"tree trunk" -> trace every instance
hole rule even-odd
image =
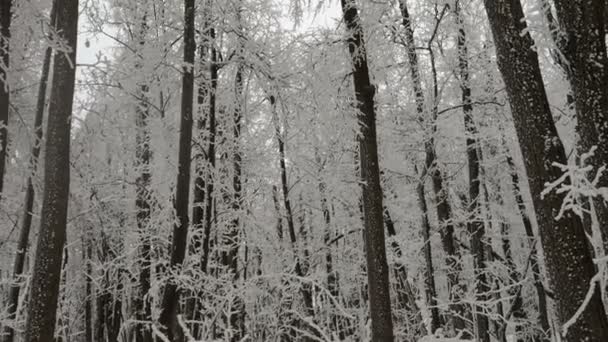
[[[564,196],[553,191],[545,196],[541,195],[547,183],[553,182],[562,175],[561,169],[553,166],[554,161],[563,164],[567,163],[564,148],[556,130],[545,91],[536,53],[533,48],[534,43],[528,32],[520,0],[484,0],[497,51],[497,61],[505,83],[513,114],[514,121],[526,169],[544,251],[549,280],[555,292],[555,302],[558,319],[563,324],[570,320],[583,302],[595,273],[591,255],[586,246],[586,239],[581,220],[573,212],[567,212],[559,221],[555,218],[561,207]],[[608,341],[608,325],[598,284],[592,284],[593,297],[580,317],[569,329],[566,341]]]
[[[371,331],[372,340],[377,342],[394,340],[389,287],[389,271],[386,257],[383,218],[384,211],[378,160],[378,151],[376,139],[376,115],[374,105],[375,88],[370,81],[363,31],[356,4],[354,0],[341,0],[341,5],[348,36],[347,41],[352,64],[354,87],[361,132],[359,136],[360,167],[363,195],[363,204],[368,282],[368,289],[370,301]]]
[[[542,282],[539,263],[538,252],[535,241],[537,240],[534,235],[532,225],[527,213],[526,207],[520,189],[519,180],[519,176],[513,160],[508,151],[507,152],[506,159],[511,177],[511,182],[518,209],[520,213],[524,227],[526,235],[528,238],[530,245],[531,261],[530,259],[532,273],[533,273],[534,284],[537,294],[540,327],[545,335],[549,335],[550,328],[547,305],[546,295],[544,286]]]
[[[9,64],[9,45],[11,20],[12,0],[5,0],[0,3],[0,63],[3,65],[0,65],[0,200],[2,198],[6,161],[8,136],[8,129],[7,129],[9,113],[9,85],[7,80]]]
[[[208,111],[209,131],[207,155],[209,173],[207,178],[205,191],[207,198],[204,211],[205,215],[203,245],[203,253],[201,263],[203,272],[208,272],[208,265],[210,252],[211,230],[214,204],[214,187],[216,159],[216,153],[215,149],[216,141],[216,95],[218,83],[217,51],[214,46],[215,42],[215,30],[212,26],[209,30],[209,34],[211,49],[211,63],[209,68],[211,87],[209,94],[209,106]]]
[[[41,223],[38,238],[35,261],[31,283],[30,303],[26,324],[25,340],[29,342],[47,341],[54,335],[57,303],[61,272],[62,256],[66,235],[66,230],[70,175],[69,159],[70,155],[70,131],[74,89],[78,18],[78,0],[64,0],[57,3],[57,32],[72,50],[66,54],[58,54],[54,64],[52,88],[50,102],[45,155],[45,182],[41,215]]]
[[[24,204],[24,209],[17,249],[13,266],[13,283],[10,287],[7,306],[8,310],[9,319],[15,321],[19,297],[21,287],[19,283],[24,267],[25,258],[27,251],[32,220],[32,214],[35,194],[33,183],[33,178],[36,174],[43,133],[43,119],[46,102],[47,88],[52,57],[52,48],[48,47],[45,52],[42,69],[40,82],[38,90],[34,125],[35,135],[30,157],[30,173],[28,177],[27,182]],[[14,330],[5,325],[3,342],[12,342],[14,338]],[[56,16],[56,5],[54,0],[52,7],[50,18],[51,25],[55,26]]]
[[[272,114],[275,127],[275,134],[278,142],[279,156],[279,165],[281,181],[281,187],[283,198],[283,204],[285,208],[287,225],[291,246],[294,252],[295,264],[294,270],[296,275],[301,278],[306,276],[299,255],[299,249],[297,246],[297,240],[294,220],[289,193],[289,187],[287,177],[284,135],[281,129],[278,116],[275,97],[271,94],[270,98],[270,102],[272,109]],[[302,286],[301,291],[307,316],[312,316],[314,315],[312,294],[308,286]]]
[[[597,147],[595,154],[588,162],[595,168],[589,177],[593,178],[600,167],[605,166],[608,161],[608,69],[608,61],[605,37],[605,20],[604,16],[606,4],[605,0],[554,0],[555,6],[562,31],[560,37],[564,40],[560,48],[567,61],[571,84],[574,93],[577,118],[578,149],[580,154],[589,152],[593,146]],[[603,197],[599,196],[593,200],[604,247],[604,252],[608,254],[608,204]],[[599,187],[608,187],[608,172],[604,172],[597,185]]]
[[[194,76],[192,68],[196,49],[194,36],[195,0],[184,0],[185,7],[184,11],[184,64],[182,82],[181,115],[179,144],[178,167],[178,172],[174,205],[177,220],[173,228],[173,233],[170,264],[173,271],[178,271],[182,264],[186,253],[189,219],[188,215],[189,209],[191,149],[193,114],[194,84]],[[175,282],[169,281],[166,285],[162,300],[162,311],[159,321],[166,329],[168,338],[172,341],[183,339],[182,332],[178,325],[177,319],[180,297],[180,290]]]
[[[458,52],[460,83],[461,88],[467,151],[469,187],[469,199],[468,210],[470,218],[467,227],[470,237],[471,252],[473,256],[474,270],[476,282],[475,294],[478,301],[484,302],[488,300],[489,285],[486,276],[486,271],[484,245],[485,231],[484,224],[480,218],[480,157],[478,153],[477,128],[473,118],[473,108],[471,102],[471,88],[469,82],[468,50],[464,22],[460,12],[459,2],[457,0],[454,9],[458,26]],[[477,306],[475,310],[476,336],[482,342],[490,342],[488,316]]]
[[[141,244],[139,254],[140,271],[139,278],[139,292],[134,301],[135,314],[138,321],[144,322],[152,320],[150,304],[145,301],[151,286],[150,272],[151,262],[151,252],[150,233],[147,231],[151,208],[149,196],[150,181],[151,177],[150,168],[150,161],[151,157],[149,128],[147,126],[149,107],[147,98],[148,86],[144,80],[139,86],[139,95],[140,100],[136,107],[136,154],[135,165],[139,173],[136,182],[136,204],[137,210],[136,221]],[[136,342],[151,342],[152,336],[149,327],[145,324],[139,323],[136,329]],[[145,13],[142,19],[139,40],[139,54],[143,54],[147,29],[147,17]],[[140,55],[136,67],[140,74],[143,66],[144,56]]]

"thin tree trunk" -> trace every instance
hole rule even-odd
[[[370,301],[371,331],[372,341],[394,341],[389,284],[389,273],[386,255],[383,216],[384,211],[378,157],[378,149],[376,139],[376,115],[374,105],[375,88],[370,81],[363,30],[356,5],[355,0],[341,0],[342,11],[348,34],[348,47],[352,63],[353,79],[357,108],[360,112],[359,117],[361,135],[358,136],[359,143],[361,179],[363,194],[363,205],[368,283],[368,289]]]
[[[93,271],[92,268],[92,242],[89,236],[85,236],[83,239],[83,257],[85,265],[85,303],[84,307],[85,313],[85,342],[93,342],[93,313],[92,298],[93,298],[92,281],[91,280]]]
[[[275,135],[277,139],[279,152],[279,165],[281,181],[281,187],[283,198],[283,204],[285,208],[287,225],[291,246],[294,252],[295,264],[294,270],[296,275],[301,278],[306,276],[299,255],[299,250],[297,242],[294,219],[289,194],[289,189],[287,177],[284,135],[281,130],[276,105],[276,99],[272,94],[270,97],[270,101],[275,129]],[[302,286],[301,291],[307,316],[312,316],[314,315],[312,294],[308,286]]]
[[[31,285],[30,302],[26,324],[25,340],[29,342],[44,342],[54,335],[57,303],[59,290],[63,249],[65,244],[70,175],[69,159],[70,155],[70,131],[74,89],[78,18],[78,0],[64,0],[57,3],[57,30],[59,35],[72,50],[66,54],[58,54],[54,64],[52,88],[48,118],[46,147],[45,152],[45,182],[41,215],[41,222]]]
[[[139,86],[139,94],[140,100],[136,107],[136,156],[135,165],[139,173],[136,182],[136,204],[137,210],[136,221],[141,244],[139,254],[140,271],[139,278],[139,292],[134,301],[134,309],[137,320],[144,322],[152,320],[150,304],[145,301],[151,286],[150,272],[151,262],[151,253],[150,232],[147,231],[151,207],[149,200],[149,192],[151,175],[150,168],[151,151],[150,146],[150,136],[147,124],[149,113],[149,106],[146,98],[148,90],[147,82],[143,81]],[[136,342],[151,342],[152,336],[149,327],[145,324],[139,323],[136,329]],[[145,13],[142,19],[139,40],[139,54],[143,54],[147,29],[147,17]],[[136,67],[140,73],[143,67],[144,56],[140,55]]]
[[[509,172],[511,176],[511,183],[519,212],[521,216],[527,238],[528,238],[530,246],[531,260],[530,259],[532,274],[533,272],[534,285],[537,295],[539,318],[540,326],[545,336],[544,340],[550,331],[549,317],[545,289],[542,280],[540,270],[538,254],[538,250],[535,243],[537,239],[534,234],[531,222],[528,216],[526,208],[520,188],[519,181],[519,176],[512,158],[507,150],[506,161],[509,168]]]
[[[33,178],[36,174],[43,133],[43,119],[46,102],[47,88],[52,58],[52,48],[48,47],[45,52],[40,82],[38,90],[36,108],[34,127],[35,139],[33,143],[30,158],[30,173],[27,180],[26,192],[24,202],[24,209],[17,249],[13,266],[13,283],[10,287],[8,301],[7,305],[8,309],[9,319],[15,321],[21,287],[18,283],[23,272],[25,259],[29,242],[29,238],[32,220],[32,214],[35,194],[33,183]],[[14,338],[14,330],[5,325],[3,342],[12,342]],[[50,24],[54,27],[56,18],[56,6],[54,1],[51,9]]]
[[[583,302],[595,273],[592,257],[586,245],[586,239],[581,220],[572,212],[566,212],[561,219],[557,220],[556,215],[560,210],[564,195],[554,192],[541,196],[546,184],[556,181],[562,174],[560,169],[553,166],[554,161],[565,165],[567,161],[564,149],[555,127],[549,106],[532,38],[528,32],[520,0],[484,0],[497,51],[497,61],[504,80],[512,109],[515,126],[527,172],[545,257],[549,280],[555,292],[555,302],[558,319],[562,325],[570,320]],[[608,324],[598,284],[592,284],[593,295],[588,305],[577,321],[570,326],[565,341],[608,341]]]
[[[6,162],[8,135],[9,99],[9,85],[7,80],[8,76],[9,60],[9,45],[11,20],[12,0],[5,0],[0,3],[0,61],[3,65],[0,66],[0,200],[3,194],[3,188]]]
[[[204,211],[205,215],[203,245],[203,253],[201,263],[202,272],[208,272],[208,265],[210,254],[211,230],[214,206],[214,185],[215,177],[216,155],[215,145],[216,145],[216,96],[218,81],[217,52],[215,48],[215,30],[212,26],[209,30],[209,36],[211,48],[211,63],[209,68],[210,76],[209,108],[208,111],[209,131],[207,155],[209,173],[206,182],[206,188],[205,190],[207,198]]]
[[[178,164],[178,172],[174,205],[177,220],[173,227],[173,235],[171,247],[171,257],[170,264],[173,271],[178,271],[182,264],[186,253],[189,220],[188,216],[189,208],[191,149],[193,118],[194,78],[192,67],[194,60],[196,46],[194,36],[195,0],[184,0],[184,63],[188,65],[183,67],[180,130]],[[179,309],[180,291],[175,282],[169,281],[166,285],[162,300],[162,310],[159,321],[165,328],[170,341],[183,339],[183,333],[178,325],[177,317]]]
[[[476,285],[475,294],[478,301],[484,302],[488,300],[489,285],[486,276],[486,271],[484,245],[485,231],[484,224],[480,219],[480,157],[478,153],[477,128],[473,118],[473,108],[471,104],[471,91],[469,79],[468,50],[464,22],[460,10],[459,1],[455,1],[455,12],[458,28],[458,51],[460,82],[462,93],[462,98],[467,151],[469,186],[469,200],[468,209],[470,218],[467,226],[470,237],[471,252],[473,256]],[[475,310],[476,336],[482,342],[490,342],[488,316],[477,306]]]

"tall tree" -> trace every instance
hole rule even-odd
[[[480,148],[478,141],[478,131],[473,116],[473,109],[471,97],[470,75],[468,57],[467,37],[459,0],[454,4],[454,11],[458,27],[458,60],[463,109],[467,151],[469,190],[469,201],[468,208],[470,220],[466,225],[470,236],[470,249],[473,256],[476,285],[475,293],[478,301],[487,301],[488,297],[489,286],[486,274],[486,260],[484,244],[485,232],[484,223],[481,218],[480,171],[481,156],[478,152]],[[490,342],[488,317],[478,305],[475,311],[475,325],[477,338],[482,342]]]
[[[141,246],[139,253],[140,263],[139,286],[139,294],[135,300],[136,318],[142,322],[151,320],[151,308],[146,299],[151,286],[151,248],[150,233],[147,231],[151,208],[150,199],[150,181],[151,177],[150,162],[151,157],[150,136],[148,125],[149,107],[147,96],[148,86],[145,80],[146,75],[142,74],[143,66],[145,59],[143,55],[144,51],[147,29],[148,31],[146,8],[141,20],[139,34],[137,38],[139,47],[136,65],[141,80],[138,86],[138,94],[139,100],[135,107],[136,138],[136,156],[135,165],[139,172],[136,182],[136,201],[137,212],[136,217]],[[136,331],[136,342],[150,342],[152,337],[148,326],[140,323]]]
[[[354,91],[361,133],[358,137],[359,142],[360,168],[363,195],[362,204],[364,216],[364,232],[366,252],[368,284],[371,318],[371,333],[373,341],[390,341],[394,340],[389,287],[389,274],[385,246],[385,238],[383,222],[383,198],[380,180],[378,149],[376,138],[376,118],[374,98],[376,89],[371,83],[369,73],[363,30],[355,0],[341,0],[342,12],[348,35],[347,42],[352,64]]]
[[[176,220],[173,229],[170,264],[174,271],[182,265],[186,252],[189,221],[188,213],[189,209],[191,154],[191,147],[193,120],[194,78],[193,67],[196,47],[194,34],[195,16],[195,0],[184,0],[184,41],[182,87],[179,143],[178,164],[178,172],[175,196],[173,204],[176,216]],[[180,290],[174,281],[169,281],[166,285],[162,300],[162,311],[159,321],[166,328],[167,335],[170,340],[180,340],[183,333],[178,324],[178,314],[180,294]]]
[[[8,72],[10,59],[9,58],[9,42],[11,34],[10,25],[11,27],[12,5],[13,0],[5,0],[0,3],[0,63],[3,63],[0,66],[0,199],[3,192],[4,179],[6,164],[7,147],[8,137],[8,129],[7,129],[9,113],[9,91]]]
[[[43,120],[46,103],[47,87],[49,76],[52,57],[52,47],[46,47],[37,97],[34,127],[35,131],[35,139],[33,143],[30,158],[30,173],[27,179],[23,217],[21,223],[19,238],[13,266],[13,279],[14,283],[11,286],[7,305],[10,319],[15,320],[20,292],[21,287],[19,283],[23,270],[25,261],[25,257],[29,243],[29,239],[32,220],[32,214],[35,195],[33,181],[38,165],[38,159],[42,142],[43,130]],[[12,342],[14,337],[14,330],[5,325],[4,336],[4,342]],[[50,17],[50,25],[54,27],[56,16],[56,1],[54,1],[52,7]]]
[[[56,313],[62,265],[62,257],[66,235],[66,230],[70,175],[70,130],[74,91],[78,19],[78,0],[63,0],[56,3],[57,23],[57,33],[69,48],[67,53],[57,51],[54,63],[46,137],[45,157],[44,189],[41,216],[41,222],[31,283],[30,302],[26,323],[25,341],[32,342],[50,341],[55,331]]]
[[[533,47],[534,43],[528,31],[520,0],[484,0],[492,31],[497,52],[497,63],[503,77],[511,106],[515,126],[526,169],[542,242],[549,279],[554,291],[558,319],[563,324],[569,321],[575,314],[584,300],[591,284],[593,296],[584,310],[570,327],[565,337],[565,341],[605,341],[608,337],[608,325],[598,285],[591,282],[595,272],[590,253],[586,246],[586,238],[580,218],[572,212],[566,212],[560,220],[556,218],[565,195],[554,192],[542,196],[546,184],[553,182],[561,176],[561,170],[553,165],[554,162],[567,164],[565,151],[554,124],[546,94],[536,52]]]
[[[605,0],[554,0],[561,31],[557,35],[557,44],[566,60],[568,78],[574,93],[577,121],[578,146],[581,153],[588,153],[594,145],[597,149],[594,156],[588,160],[594,168],[594,173],[598,171],[600,167],[608,165],[608,60],[606,48],[605,33],[606,18],[604,17],[606,4]],[[608,204],[604,198],[598,196],[593,201],[604,245],[604,251],[608,252]],[[599,179],[597,187],[608,187],[608,173],[604,172]]]

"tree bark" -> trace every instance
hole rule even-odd
[[[553,182],[562,175],[561,169],[553,166],[554,161],[563,164],[567,163],[565,151],[554,124],[544,86],[536,53],[533,48],[534,43],[527,29],[520,0],[484,0],[497,51],[497,62],[505,83],[513,114],[514,121],[526,169],[544,251],[549,280],[555,292],[555,302],[558,319],[563,324],[570,320],[583,302],[595,273],[592,257],[586,246],[586,239],[581,220],[573,212],[567,212],[559,221],[555,218],[560,209],[564,195],[553,191],[545,196],[541,195],[547,183]],[[598,284],[591,284],[594,291],[591,301],[577,321],[570,328],[565,341],[608,341],[608,325]]]
[[[0,36],[0,62],[4,65],[0,67],[0,200],[3,194],[4,176],[5,175],[8,135],[9,99],[9,84],[7,80],[9,64],[9,43],[11,32],[10,33],[11,20],[12,0],[5,0],[0,3]]]
[[[564,42],[560,45],[561,51],[567,62],[571,85],[574,93],[577,118],[578,149],[580,154],[589,152],[593,146],[597,147],[595,154],[588,162],[595,168],[589,177],[593,178],[600,167],[607,166],[608,158],[608,63],[605,36],[605,20],[604,16],[606,4],[605,0],[554,0],[555,6],[561,29],[560,37]],[[602,196],[592,199],[594,205],[603,242],[604,252],[608,254],[608,204]],[[608,172],[604,172],[600,178],[597,187],[608,187]]]
[[[194,36],[195,0],[184,0],[184,61],[186,65],[183,69],[179,147],[178,164],[178,172],[174,205],[176,216],[176,222],[173,227],[173,235],[171,247],[171,256],[170,265],[175,270],[180,268],[186,253],[189,220],[188,214],[189,208],[191,149],[193,118],[194,83],[193,66],[196,46]],[[178,325],[177,317],[179,308],[180,290],[175,282],[169,281],[166,285],[162,300],[162,310],[159,321],[166,328],[167,336],[170,340],[181,340],[183,333]]]
[[[7,305],[9,317],[13,322],[16,318],[16,315],[21,286],[18,283],[22,275],[28,246],[32,220],[32,214],[35,195],[33,182],[33,178],[36,174],[43,134],[43,119],[46,102],[47,88],[53,51],[51,47],[48,47],[45,52],[37,98],[34,127],[35,139],[33,143],[30,158],[30,171],[27,181],[24,203],[24,209],[17,249],[13,266],[13,283],[10,287],[8,301]],[[14,330],[5,325],[3,342],[12,342],[14,338]],[[54,0],[51,10],[50,23],[54,27],[56,20],[56,4]]]
[[[458,54],[460,81],[461,87],[468,163],[469,197],[468,210],[470,218],[467,227],[470,237],[471,252],[473,256],[474,270],[476,282],[475,294],[478,301],[484,302],[488,300],[489,285],[486,277],[485,252],[484,244],[485,232],[484,224],[480,217],[480,157],[478,153],[477,128],[473,116],[473,108],[471,102],[471,93],[466,32],[458,1],[456,1],[454,10],[458,27]],[[476,336],[482,342],[490,342],[488,317],[477,304],[475,310]]]
[[[375,88],[370,81],[363,30],[356,5],[355,0],[341,0],[341,5],[348,36],[347,42],[352,64],[354,87],[361,133],[358,137],[359,143],[361,181],[363,193],[363,205],[369,298],[370,302],[372,340],[377,342],[394,340],[389,287],[389,272],[386,256],[383,220],[383,203],[378,158],[378,149],[376,139],[376,115],[374,105]]]
[[[70,131],[74,89],[78,18],[78,0],[64,0],[57,3],[57,30],[59,35],[71,49],[67,54],[58,54],[53,67],[53,78],[47,126],[45,157],[45,178],[40,227],[31,284],[30,303],[26,324],[25,342],[43,342],[54,336],[56,312],[60,281],[63,249],[65,241],[69,193],[70,171],[69,161],[70,155]]]

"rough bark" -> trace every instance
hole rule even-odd
[[[7,129],[9,113],[9,85],[7,80],[9,64],[9,46],[12,4],[13,0],[5,0],[0,3],[0,62],[3,66],[0,66],[0,198],[2,197],[6,162],[8,135],[8,129]]]
[[[571,85],[574,94],[577,120],[576,130],[579,138],[578,143],[579,153],[587,153],[593,146],[597,147],[595,154],[588,162],[595,168],[589,177],[594,177],[600,167],[607,166],[608,160],[608,63],[605,36],[605,20],[604,16],[606,4],[605,0],[554,0],[555,6],[561,30],[560,37],[564,42],[560,45],[561,51],[567,62]],[[604,245],[604,251],[608,253],[608,204],[602,197],[592,199],[595,209]],[[596,186],[601,187],[608,187],[608,172],[604,172]]]
[[[374,105],[375,88],[370,81],[363,31],[356,4],[354,0],[341,0],[341,5],[348,36],[347,42],[352,64],[353,80],[361,134],[358,136],[359,144],[361,181],[363,193],[363,205],[369,299],[370,299],[371,335],[373,341],[394,341],[389,288],[389,273],[386,255],[383,221],[383,203],[378,158],[378,149],[376,139],[376,115]]]
[[[31,284],[30,301],[26,323],[25,341],[36,342],[48,341],[49,337],[54,336],[56,312],[60,281],[63,249],[65,244],[70,175],[69,159],[70,155],[70,131],[74,89],[78,18],[78,0],[65,0],[57,3],[57,31],[71,49],[67,54],[58,54],[53,67],[53,78],[47,126],[45,157],[45,178],[41,216],[41,221]]]
[[[470,237],[471,252],[473,256],[474,271],[476,282],[475,294],[478,301],[484,302],[488,300],[489,283],[486,278],[485,251],[484,247],[485,229],[484,224],[480,217],[480,157],[478,153],[477,128],[473,116],[473,108],[471,102],[471,93],[468,56],[467,38],[458,0],[454,7],[458,28],[458,60],[464,119],[467,152],[469,191],[469,201],[468,205],[469,219],[467,226]],[[476,305],[475,312],[475,328],[477,338],[482,342],[490,342],[488,316]]]
[[[559,221],[555,218],[561,207],[564,195],[554,192],[541,196],[546,183],[551,183],[561,176],[561,170],[553,165],[554,161],[563,164],[567,163],[565,152],[552,118],[532,38],[528,32],[520,0],[484,0],[485,6],[490,22],[497,51],[497,64],[503,76],[526,169],[544,251],[549,281],[554,291],[557,317],[562,324],[570,320],[584,300],[595,272],[592,257],[586,246],[586,239],[581,220],[573,212],[568,212]],[[596,284],[591,284],[594,291],[591,301],[577,321],[570,328],[565,341],[604,341],[608,339],[608,326],[599,288]]]
[[[24,268],[25,258],[28,246],[32,220],[32,214],[35,195],[33,182],[33,178],[36,174],[43,133],[43,120],[46,101],[47,87],[49,76],[52,57],[52,48],[48,47],[45,51],[40,82],[38,90],[34,126],[34,133],[35,139],[33,143],[30,158],[30,171],[27,181],[24,203],[24,210],[13,268],[13,283],[10,287],[7,305],[8,309],[9,319],[15,321],[20,291],[21,287],[19,283]],[[4,326],[3,342],[12,342],[14,338],[14,331],[8,326]],[[51,18],[50,25],[55,26],[56,10],[55,2],[53,2],[50,18]]]
[[[184,61],[188,66],[183,67],[180,129],[178,161],[178,171],[174,207],[176,215],[176,222],[173,227],[170,265],[176,272],[183,262],[186,253],[189,219],[190,168],[191,164],[191,145],[193,121],[194,76],[192,67],[196,48],[194,34],[195,0],[184,0]],[[171,340],[182,340],[182,331],[178,324],[177,317],[179,309],[180,291],[176,283],[169,281],[166,285],[162,300],[162,310],[159,321],[166,329],[167,337]]]

